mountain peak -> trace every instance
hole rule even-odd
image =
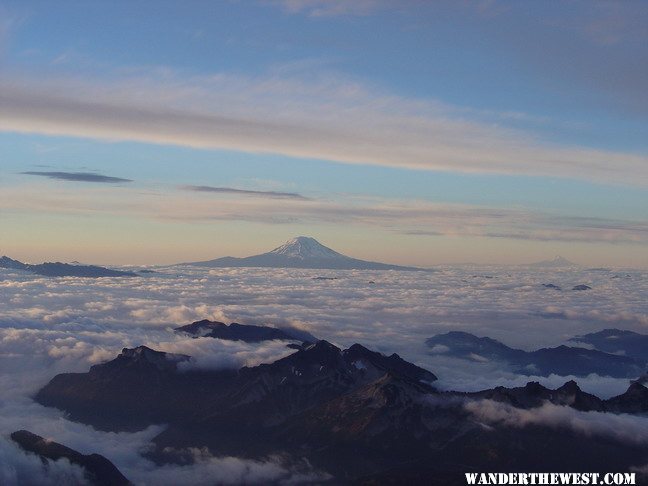
[[[344,256],[323,245],[313,238],[305,236],[299,236],[291,239],[279,247],[274,249],[269,253],[277,255],[281,255],[292,258],[304,259],[309,258],[339,258]]]
[[[0,268],[4,268],[16,270],[24,270],[28,268],[28,265],[21,262],[17,260],[10,258],[6,256],[2,256],[0,259]]]
[[[578,267],[578,265],[561,256],[556,256],[550,260],[546,260],[530,264],[530,266],[534,267],[557,268]]]
[[[553,263],[557,263],[573,265],[573,263],[565,258],[559,255],[557,255],[551,260]]]
[[[117,359],[121,358],[122,362],[145,364],[154,366],[160,370],[172,370],[176,369],[177,363],[190,360],[190,356],[181,354],[176,354],[158,351],[142,345],[135,348],[123,348],[121,353]],[[98,367],[103,365],[94,365]]]
[[[282,245],[269,252],[242,258],[232,257],[224,257],[213,260],[189,263],[190,265],[194,265],[214,268],[237,267],[284,268],[355,270],[423,270],[415,267],[407,267],[357,259],[339,253],[323,245],[313,238],[305,236],[299,236],[291,239]]]

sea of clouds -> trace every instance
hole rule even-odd
[[[111,459],[129,478],[140,484],[155,484],[268,482],[289,483],[324,477],[306,467],[289,466],[279,456],[260,461],[212,457],[205,451],[193,450],[194,465],[158,467],[138,455],[165,425],[157,425],[136,433],[106,433],[66,420],[61,412],[36,405],[30,397],[58,372],[84,372],[92,365],[114,358],[124,348],[143,344],[158,350],[192,355],[191,367],[212,368],[250,366],[284,357],[292,351],[281,341],[252,344],[176,335],[172,328],[202,319],[297,328],[346,348],[357,341],[373,350],[397,354],[434,372],[439,378],[438,388],[472,391],[500,385],[519,386],[533,379],[553,388],[574,377],[531,377],[517,375],[495,363],[457,360],[430,351],[424,339],[454,329],[495,338],[511,346],[529,350],[561,344],[573,336],[612,327],[643,332],[648,331],[648,272],[593,270],[534,270],[517,267],[443,267],[431,272],[361,271],[254,269],[209,269],[186,266],[158,268],[142,277],[92,279],[43,277],[0,268],[0,425],[0,478],[0,484],[13,484],[28,479],[34,484],[74,483],[80,479],[79,469],[63,462],[46,470],[37,458],[23,455],[5,436],[22,427],[86,453],[97,452]],[[629,381],[592,375],[575,379],[584,390],[606,398],[625,391]],[[533,421],[492,405],[473,412],[486,421],[528,423]],[[562,286],[562,292],[544,288],[543,282]],[[590,285],[591,291],[571,291],[577,284]],[[563,412],[546,409],[545,417]],[[596,427],[605,430],[598,422],[608,420],[597,416]],[[335,278],[331,280],[313,280],[319,276]]]

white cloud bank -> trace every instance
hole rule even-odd
[[[314,470],[306,465],[290,464],[278,457],[255,461],[232,457],[215,457],[205,451],[187,450],[196,462],[187,466],[169,465],[161,467],[142,457],[152,439],[164,429],[164,425],[154,425],[135,433],[102,432],[81,424],[68,421],[60,411],[43,407],[33,402],[30,396],[59,372],[86,372],[90,365],[114,358],[122,347],[143,344],[166,351],[188,353],[195,357],[191,367],[214,368],[233,368],[273,361],[290,353],[284,342],[263,343],[259,345],[174,335],[166,327],[147,331],[135,328],[112,331],[85,331],[52,324],[48,329],[21,329],[0,327],[0,388],[3,392],[0,402],[0,485],[26,484],[35,485],[86,484],[81,469],[65,460],[53,462],[46,468],[37,456],[24,454],[7,436],[15,430],[26,429],[86,454],[99,453],[111,460],[126,476],[138,485],[219,484],[287,484],[319,481],[326,478],[325,474]]]
[[[623,442],[629,442],[640,445],[648,443],[648,418],[624,414],[614,414],[599,412],[583,412],[564,406],[559,406],[546,402],[542,406],[527,410],[491,400],[480,400],[465,403],[464,408],[482,423],[502,425],[510,427],[522,428],[535,425],[567,429],[589,436],[604,436]]]
[[[282,345],[268,344],[257,346],[207,339],[188,339],[172,335],[171,328],[204,318],[253,324],[291,325],[344,346],[359,342],[386,353],[396,352],[438,374],[442,388],[477,389],[496,385],[521,386],[526,380],[491,363],[455,363],[425,347],[426,337],[456,329],[496,338],[508,345],[529,350],[557,345],[574,336],[614,326],[646,333],[648,310],[644,297],[648,283],[645,272],[631,272],[630,278],[614,278],[615,272],[570,271],[530,271],[513,267],[444,267],[430,273],[260,269],[205,269],[186,266],[161,268],[143,278],[123,279],[53,279],[0,269],[0,290],[4,297],[0,305],[0,327],[9,352],[25,355],[34,353],[65,361],[80,371],[97,362],[115,355],[122,348],[145,344],[158,349],[196,356],[196,367],[239,366],[272,360],[286,352]],[[609,396],[627,389],[627,381],[594,377],[579,380],[585,390]],[[546,290],[541,284],[550,282],[567,289],[582,282],[593,288],[586,292]],[[552,377],[539,380],[555,387],[571,377]],[[338,277],[334,280],[314,281],[315,276]]]
[[[396,353],[438,374],[441,389],[479,390],[497,385],[520,386],[533,379],[554,388],[572,377],[551,376],[546,378],[517,376],[494,363],[467,363],[432,354],[423,341],[436,333],[459,329],[500,339],[507,344],[528,349],[557,344],[572,336],[614,325],[645,332],[648,309],[644,297],[648,283],[645,272],[633,272],[630,278],[612,279],[612,272],[564,271],[531,272],[511,267],[489,268],[444,268],[432,273],[248,269],[210,269],[177,267],[160,269],[144,278],[118,279],[45,278],[21,272],[0,270],[0,385],[0,437],[22,427],[86,453],[95,452],[105,455],[138,484],[190,484],[209,476],[225,483],[273,481],[283,483],[320,477],[318,472],[286,464],[278,457],[259,462],[211,456],[203,451],[187,451],[198,459],[193,466],[166,466],[160,470],[138,455],[163,426],[157,425],[136,433],[107,433],[67,421],[59,411],[36,405],[29,397],[59,372],[84,372],[92,365],[115,357],[122,348],[144,344],[159,350],[192,355],[195,359],[191,366],[206,368],[238,367],[272,361],[290,352],[282,341],[253,344],[174,335],[170,328],[203,318],[297,327],[345,347],[357,342],[386,353]],[[22,455],[12,444],[0,438],[0,483],[27,478],[35,484],[59,484],[79,471],[61,463],[45,477],[39,462]],[[629,381],[593,376],[576,379],[584,390],[606,397],[625,391]],[[550,292],[540,285],[548,280],[568,289],[571,284],[586,282],[594,288],[587,292]],[[512,421],[514,412],[503,410],[504,416],[489,414],[489,420]],[[541,315],[549,305],[561,318],[546,318]],[[311,280],[321,275],[339,278],[335,280]],[[474,278],[487,272],[491,278]],[[561,424],[567,420],[561,415],[556,420]]]

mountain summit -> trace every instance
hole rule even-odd
[[[533,263],[528,265],[528,266],[536,268],[574,268],[580,266],[572,262],[561,256],[556,256],[551,260],[546,260]]]
[[[189,263],[193,265],[207,267],[251,267],[284,268],[333,269],[392,270],[422,270],[414,267],[407,267],[363,260],[352,258],[339,253],[323,245],[313,238],[304,236],[300,236],[291,239],[282,245],[269,252],[258,255],[243,258],[227,257],[206,261]]]
[[[298,236],[287,241],[287,242],[271,251],[270,254],[281,255],[291,258],[303,259],[314,258],[346,258],[345,256],[323,245],[313,238],[304,236]]]

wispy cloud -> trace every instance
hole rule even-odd
[[[44,81],[0,78],[0,130],[86,137],[111,141],[126,140],[209,149],[225,149],[256,153],[274,153],[288,156],[410,169],[564,177],[612,183],[648,186],[648,156],[544,143],[529,133],[482,121],[468,120],[461,110],[429,100],[417,100],[388,95],[358,83],[332,76],[312,80],[271,76],[255,78],[221,75],[180,80],[168,72],[162,83],[144,75],[113,82],[48,78]]]
[[[27,16],[23,13],[19,13],[13,10],[8,9],[2,5],[0,5],[0,59],[4,56],[9,37],[13,30],[18,26],[23,23]]]
[[[621,442],[629,442],[639,444],[645,444],[648,440],[648,421],[645,417],[641,417],[624,414],[618,415],[600,412],[582,412],[566,406],[557,406],[546,402],[540,407],[527,410],[516,408],[510,405],[490,400],[482,400],[467,403],[464,408],[471,413],[482,423],[497,424],[520,428],[539,425],[562,429],[571,429],[578,433],[590,436],[607,436]]]
[[[88,189],[80,188],[73,192],[57,187],[43,191],[41,185],[4,188],[0,195],[0,207],[9,210],[45,213],[127,216],[172,223],[227,221],[239,221],[272,225],[295,224],[333,224],[360,225],[409,235],[503,238],[539,241],[562,241],[595,242],[613,244],[646,244],[648,240],[648,221],[590,217],[586,218],[522,208],[518,209],[372,197],[348,196],[335,198],[251,197],[246,193],[218,192],[220,198],[190,197],[177,191],[166,193],[162,199],[157,191],[121,189],[116,191],[108,187]]]
[[[107,183],[111,184],[132,182],[132,180],[123,178],[102,175],[100,174],[84,172],[70,172],[48,171],[27,171],[20,174],[35,176],[40,176],[58,180],[81,182],[102,183]]]
[[[437,29],[442,25],[454,25],[457,31],[476,30],[485,43],[496,45],[501,55],[510,56],[551,85],[558,85],[588,99],[588,107],[599,106],[606,110],[612,108],[645,118],[648,108],[644,93],[648,78],[645,47],[648,36],[648,12],[643,1],[612,2],[603,0],[573,0],[567,3],[537,3],[531,6],[524,2],[489,0],[466,2],[459,1],[377,0],[277,0],[272,2],[291,14],[301,14],[312,18],[349,17],[366,16],[383,12],[404,14],[410,21],[409,28]]]
[[[227,194],[241,195],[246,196],[253,196],[269,198],[286,199],[308,200],[308,198],[297,193],[270,191],[247,190],[225,187],[202,186],[190,185],[179,186],[180,189],[196,192]]]
[[[305,13],[310,16],[315,17],[323,17],[345,15],[366,15],[382,8],[389,6],[391,2],[383,0],[355,0],[351,1],[345,0],[275,0],[270,2],[279,5],[288,13]]]

